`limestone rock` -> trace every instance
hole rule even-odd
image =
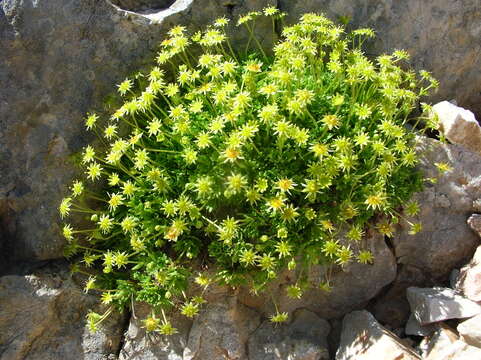
[[[376,359],[391,360],[402,359],[409,360],[422,359],[412,349],[406,346],[392,333],[380,325],[372,315],[366,311],[354,311],[344,317],[341,338],[341,343],[336,355],[336,360],[372,360]]]
[[[481,246],[477,248],[477,249],[470,263],[463,267],[460,271],[457,281],[456,285],[456,289],[469,299],[477,302],[481,301]]]
[[[429,358],[433,360],[439,358],[446,348],[450,348],[453,344],[459,340],[459,336],[449,327],[442,323],[438,324],[438,329],[431,336],[424,338],[420,345],[421,350],[423,359]]]
[[[447,288],[423,288],[411,287],[407,289],[407,298],[410,304],[413,314],[422,326],[423,325],[450,319],[459,319],[471,317],[481,313],[481,306],[470,300],[456,294],[454,290]]]
[[[473,152],[481,154],[481,128],[472,112],[463,108],[457,106],[447,101],[443,101],[433,106],[433,111],[439,119],[440,129],[444,134],[448,140],[455,144],[460,145]]]
[[[84,294],[80,288],[71,280],[64,271],[56,274],[44,272],[36,275],[20,276],[5,276],[0,279],[0,352],[2,360],[18,360],[29,359],[56,360],[71,359],[74,354],[76,358],[91,360],[105,359],[118,352],[123,329],[124,317],[119,314],[114,314],[103,323],[103,327],[95,334],[90,333],[85,324],[85,317],[90,307],[98,310],[97,299],[92,296]]]
[[[425,360],[458,360],[477,359],[481,359],[481,349],[477,347],[471,346],[467,344],[462,341],[457,341],[446,347],[442,349],[434,355],[431,355],[425,358]]]
[[[212,359],[223,359],[221,358],[243,360],[247,359],[246,349],[246,345],[249,335],[260,325],[260,317],[256,312],[237,302],[236,297],[230,297],[221,302],[207,304],[201,312],[194,320],[189,336],[187,346],[184,350],[183,356],[183,360]]]
[[[420,213],[413,221],[420,221],[423,227],[422,231],[414,235],[409,234],[410,225],[405,221],[401,221],[400,229],[395,235],[393,239],[395,253],[399,263],[419,268],[429,278],[446,280],[452,269],[469,259],[479,244],[479,237],[467,226],[466,221],[473,211],[473,201],[481,196],[481,156],[456,145],[445,145],[433,139],[418,137],[417,151],[421,156],[419,167],[426,178],[437,178],[436,184],[426,182],[423,191],[414,195],[414,199],[420,203]],[[449,164],[453,169],[441,175],[435,164],[444,162]],[[442,204],[449,199],[450,206],[446,207]]]
[[[457,329],[463,341],[468,344],[476,347],[481,348],[481,314],[474,317],[463,322],[458,325]]]
[[[481,214],[474,214],[470,216],[467,222],[468,222],[468,224],[471,228],[473,230],[480,236],[481,236]]]
[[[174,326],[179,332],[170,336],[163,336],[156,333],[147,333],[143,327],[142,321],[150,315],[151,309],[147,304],[136,304],[134,308],[135,312],[131,316],[129,327],[124,337],[124,343],[119,355],[119,360],[182,360],[184,348],[187,346],[187,340],[192,323],[190,320],[176,312],[170,315],[169,318]]]
[[[306,310],[299,310],[294,313],[292,322],[288,324],[284,324],[276,325],[266,319],[250,337],[248,341],[248,348],[249,360],[281,360],[285,359],[308,360],[329,360],[329,354],[327,338],[330,331],[330,326],[328,322],[320,318],[315,314]]]

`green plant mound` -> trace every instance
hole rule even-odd
[[[316,264],[337,264],[342,266],[352,261],[370,264],[374,254],[362,246],[367,228],[371,227],[390,237],[401,215],[399,210],[421,186],[421,177],[415,169],[417,156],[413,148],[414,133],[407,130],[405,126],[420,97],[438,84],[426,71],[419,78],[402,64],[409,56],[402,50],[370,60],[361,51],[362,41],[375,35],[371,29],[359,29],[349,33],[321,15],[305,14],[296,25],[283,27],[282,39],[275,45],[272,56],[267,56],[255,36],[255,21],[281,22],[282,16],[275,8],[266,8],[263,14],[254,12],[240,18],[238,23],[251,34],[245,52],[234,53],[227,37],[228,19],[219,19],[204,31],[188,37],[183,27],[174,27],[163,44],[157,58],[158,66],[121,83],[118,89],[125,102],[101,126],[98,115],[89,115],[86,127],[97,132],[104,144],[102,152],[88,145],[81,157],[87,179],[73,182],[71,195],[63,200],[59,210],[63,218],[76,211],[87,229],[65,224],[63,232],[68,241],[67,255],[80,259],[74,269],[91,275],[85,289],[100,291],[103,304],[121,308],[140,300],[152,305],[154,312],[145,322],[147,330],[170,334],[176,331],[163,312],[173,307],[189,317],[196,316],[203,301],[201,293],[189,299],[185,293],[190,277],[203,288],[214,282],[231,285],[246,285],[258,292],[285,267],[292,271]],[[300,275],[287,289],[289,297],[299,298],[308,287],[329,288],[329,281],[314,284]],[[92,330],[111,312],[110,307],[104,315],[89,313],[89,319]],[[278,311],[270,319],[279,323],[287,319],[287,314]],[[407,207],[409,215],[415,216],[419,207],[412,201]],[[355,242],[363,250],[354,252],[349,244]],[[412,233],[420,231],[420,224],[412,223]],[[208,274],[197,270],[206,267],[216,270]],[[259,46],[257,51],[249,51],[251,43]]]

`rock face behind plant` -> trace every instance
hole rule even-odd
[[[250,337],[248,343],[248,348],[249,360],[281,360],[285,359],[308,360],[329,360],[329,354],[327,342],[327,337],[330,331],[330,326],[328,322],[309,311],[300,309],[293,314],[293,319],[290,324],[282,325],[276,325],[267,320],[262,323]]]
[[[323,266],[313,266],[309,278],[313,288],[306,291],[300,299],[292,299],[287,296],[286,288],[294,283],[297,275],[292,271],[285,271],[268,286],[268,290],[257,296],[253,296],[247,291],[239,293],[240,301],[251,307],[258,309],[262,314],[272,314],[274,306],[272,298],[279,304],[279,311],[291,312],[300,308],[307,309],[314,312],[324,319],[329,319],[340,317],[354,309],[363,307],[385,287],[394,280],[396,273],[396,260],[381,235],[376,234],[369,234],[365,240],[366,248],[370,249],[374,257],[373,264],[360,264],[354,261],[343,268],[336,266],[331,267]],[[317,285],[327,280],[331,282],[331,291],[322,291]],[[356,251],[356,244],[352,244],[352,249]]]
[[[0,278],[0,354],[2,360],[40,359],[45,360],[70,359],[81,354],[82,359],[89,360],[106,359],[110,354],[114,355],[118,352],[122,336],[124,319],[121,315],[115,314],[105,323],[105,327],[95,334],[91,334],[85,325],[85,317],[90,308],[97,308],[98,299],[91,295],[85,295],[79,287],[71,280],[66,273],[55,274],[51,271],[27,276],[7,276]]]
[[[419,139],[417,149],[422,155],[420,167],[426,178],[433,178],[437,179],[435,183],[426,182],[424,190],[414,196],[421,206],[421,210],[418,219],[422,222],[423,230],[415,235],[409,235],[410,225],[405,222],[401,222],[401,230],[393,237],[394,248],[398,263],[415,267],[423,271],[425,276],[438,279],[447,277],[452,269],[471,257],[479,243],[479,236],[468,227],[466,221],[474,210],[473,204],[481,195],[481,156],[471,152],[457,145],[446,145],[432,139],[423,137]],[[454,169],[441,175],[436,167],[435,163],[447,163]]]

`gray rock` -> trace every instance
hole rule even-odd
[[[147,333],[143,326],[142,321],[150,315],[151,309],[147,304],[136,304],[130,320],[128,330],[124,336],[123,346],[119,355],[119,360],[182,360],[184,348],[187,346],[187,340],[192,323],[192,321],[176,312],[168,315],[168,317],[178,332],[170,336],[165,336],[154,333]]]
[[[184,350],[183,356],[183,360],[218,359],[222,358],[243,360],[247,359],[246,345],[249,335],[260,325],[260,317],[255,311],[237,302],[236,297],[228,297],[222,302],[212,303],[208,304],[194,320],[189,336],[187,346]]]
[[[453,344],[459,340],[459,336],[449,327],[442,323],[437,324],[438,329],[430,336],[424,338],[420,345],[420,349],[422,354],[422,358],[438,359],[445,350],[446,348],[450,348]]]
[[[305,0],[301,1],[279,0],[280,7],[289,14],[287,21],[294,22],[303,12],[323,12],[332,18],[344,17],[350,19],[353,27],[371,27],[376,30],[377,39],[370,44],[369,53],[379,54],[401,48],[408,50],[411,55],[411,64],[419,69],[423,68],[432,72],[441,84],[439,90],[432,98],[432,102],[455,98],[461,106],[469,108],[481,115],[481,72],[481,59],[478,55],[481,48],[479,40],[481,36],[480,19],[481,3],[477,0],[464,0],[455,2],[448,0],[427,1],[409,0],[399,1],[377,0]]]
[[[460,265],[471,257],[479,243],[479,237],[467,226],[466,221],[473,211],[473,201],[481,196],[481,156],[456,145],[445,145],[436,140],[420,137],[417,146],[418,152],[422,155],[419,166],[426,178],[437,178],[437,183],[426,183],[423,191],[413,196],[420,204],[420,213],[414,221],[420,221],[423,227],[422,231],[414,235],[409,234],[410,225],[404,219],[400,223],[400,229],[393,238],[396,256],[399,263],[419,268],[429,278],[446,280],[453,268]],[[448,163],[453,169],[440,175],[435,163]],[[441,204],[447,200],[450,204],[449,208]]]
[[[480,236],[481,236],[481,214],[474,214],[470,216],[467,222],[468,224],[471,228],[473,230]]]
[[[435,324],[428,324],[424,326],[419,323],[415,316],[411,314],[406,325],[405,330],[405,334],[408,335],[423,336],[428,336],[435,332],[437,328]]]
[[[293,315],[292,323],[276,325],[266,319],[250,337],[248,341],[248,348],[249,360],[280,360],[284,359],[307,360],[329,360],[329,354],[327,338],[330,331],[330,324],[325,320],[320,318],[315,314],[306,310],[298,310]]]
[[[481,154],[481,128],[472,112],[463,108],[457,106],[447,101],[443,101],[433,106],[433,111],[437,116],[439,120],[440,130],[443,132],[447,139],[453,143],[460,145],[473,152]]]
[[[454,290],[449,288],[423,288],[411,287],[407,289],[407,298],[410,304],[412,312],[421,325],[425,325],[450,319],[459,319],[471,317],[481,313],[481,306],[470,300],[456,294]]]
[[[336,354],[336,360],[373,360],[377,359],[390,360],[403,359],[407,360],[422,359],[414,351],[401,342],[393,333],[382,327],[370,313],[366,311],[355,311],[345,316],[343,323],[343,330],[341,336],[341,342],[338,350]]]
[[[477,302],[481,301],[481,247],[478,247],[473,257],[469,263],[461,269],[458,278],[456,285],[456,289],[469,299]]]
[[[87,360],[93,360],[106,359],[110,356],[118,353],[123,329],[124,317],[115,313],[103,323],[103,327],[96,334],[91,334],[85,324],[85,317],[89,309],[100,310],[96,297],[84,294],[80,288],[69,278],[67,273],[63,272],[57,273],[43,272],[35,275],[21,276],[5,276],[0,279],[0,352],[2,360],[38,359],[47,360],[71,359],[73,356]]]
[[[481,348],[481,314],[476,316],[463,322],[458,325],[457,329],[463,341],[468,344],[474,346]]]

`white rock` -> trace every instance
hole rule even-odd
[[[463,267],[460,271],[456,285],[456,289],[469,299],[477,302],[481,300],[481,245],[476,251],[472,259],[469,264]]]
[[[441,351],[435,354],[429,356],[424,359],[426,360],[477,360],[481,359],[481,349],[467,344],[462,341],[457,340],[453,343],[445,348]]]
[[[419,347],[422,351],[422,358],[425,359],[426,358],[437,359],[437,356],[445,351],[445,349],[449,347],[458,340],[459,340],[459,336],[450,328],[446,325],[442,323],[437,325],[438,329],[430,336],[424,338]]]
[[[395,360],[399,359],[408,360],[417,360],[422,358],[412,349],[403,344],[399,338],[379,324],[373,316],[368,311],[354,311],[344,317],[341,336],[340,345],[336,354],[336,360]]]
[[[474,317],[463,322],[458,325],[457,329],[463,341],[470,345],[480,347],[481,349],[481,314]]]
[[[438,116],[440,124],[440,129],[445,135],[447,139],[456,144],[458,144],[474,152],[481,154],[481,128],[472,112],[463,108],[457,106],[447,101],[443,101],[433,106],[433,111]]]
[[[456,294],[454,290],[447,288],[423,288],[411,287],[407,289],[407,298],[410,304],[411,310],[414,315],[421,325],[424,325],[449,319],[458,319],[471,317],[481,313],[481,306],[470,300]]]

